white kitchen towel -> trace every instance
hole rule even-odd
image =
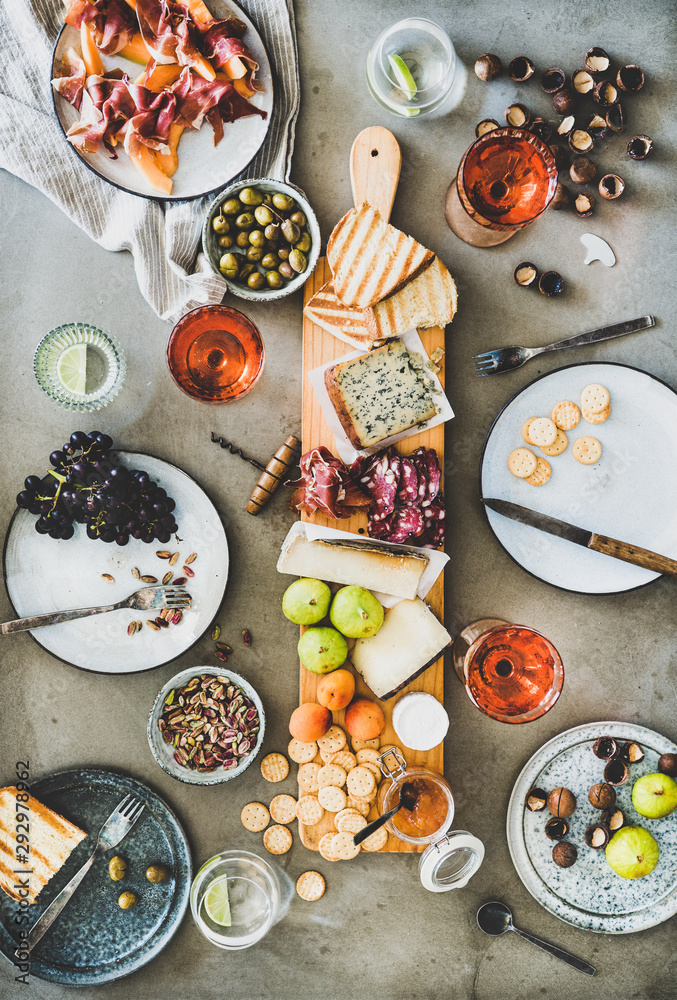
[[[63,22],[65,7],[59,0],[0,0],[0,166],[42,191],[101,246],[112,251],[129,250],[133,254],[137,279],[142,295],[162,319],[173,323],[192,307],[222,301],[227,284],[213,272],[206,257],[199,250],[203,218],[211,196],[186,202],[164,203],[125,193],[92,173],[68,145],[53,112],[50,74],[53,45]],[[288,179],[299,103],[299,84],[295,26],[292,0],[237,0],[262,34],[275,80],[275,100],[270,128],[260,151],[240,176]]]

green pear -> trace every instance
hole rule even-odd
[[[632,793],[632,802],[634,807],[640,815],[652,819],[656,819],[668,816],[677,808],[677,782],[670,776],[658,772],[645,775],[635,782]]]
[[[298,655],[304,666],[313,673],[323,674],[331,672],[341,666],[346,660],[348,653],[347,642],[341,633],[330,627],[310,627],[304,632],[298,644]]]
[[[609,842],[605,850],[607,861],[613,870],[620,876],[627,879],[635,879],[642,878],[651,873],[657,865],[659,858],[659,847],[652,835],[641,827],[628,826],[617,831]]]
[[[330,616],[332,623],[341,633],[351,638],[365,638],[375,635],[382,626],[384,619],[384,608],[370,591],[357,585],[350,585],[342,588],[337,592],[331,605]]]
[[[331,600],[331,591],[327,584],[320,580],[308,578],[301,578],[292,583],[286,590],[283,596],[282,605],[283,612],[289,620],[298,625],[313,625],[320,621],[326,616]]]

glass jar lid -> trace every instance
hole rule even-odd
[[[455,831],[447,834],[440,840],[430,845],[420,857],[419,872],[422,885],[429,891],[439,893],[464,887],[480,867],[484,857],[484,847],[483,842],[466,831]]]

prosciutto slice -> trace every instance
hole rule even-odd
[[[356,508],[368,507],[371,502],[354,481],[345,465],[324,447],[319,447],[311,450],[302,456],[300,462],[301,476],[299,480],[286,482],[285,485],[296,489],[289,505],[294,509],[311,514],[318,510],[329,518],[340,519],[350,516]]]
[[[117,53],[131,41],[136,30],[136,22],[133,8],[124,0],[68,0],[68,8],[65,18],[65,22],[78,30],[83,23],[91,24],[94,29],[95,43],[102,52],[109,55]]]
[[[187,7],[171,0],[137,0],[136,11],[140,29],[144,42],[158,63],[176,63],[187,66],[194,65],[201,54],[199,44],[200,35],[190,15]]]
[[[247,67],[247,72],[244,78],[244,82],[250,90],[263,90],[262,84],[256,78],[256,73],[260,66],[242,40],[247,27],[238,18],[229,18],[221,21],[213,21],[202,35],[202,52],[213,64],[218,69],[224,67],[230,59],[238,56]]]
[[[66,51],[62,63],[60,76],[52,81],[53,88],[78,110],[81,108],[82,98],[86,80],[86,68],[84,62],[78,53],[71,47]]]

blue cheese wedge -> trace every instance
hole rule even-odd
[[[424,372],[421,358],[410,354],[401,339],[396,339],[379,348],[352,360],[330,366],[325,372],[325,383],[330,400],[349,439],[355,448],[362,449],[372,447],[392,436],[424,423],[435,416],[438,411],[432,396],[432,380]]]

